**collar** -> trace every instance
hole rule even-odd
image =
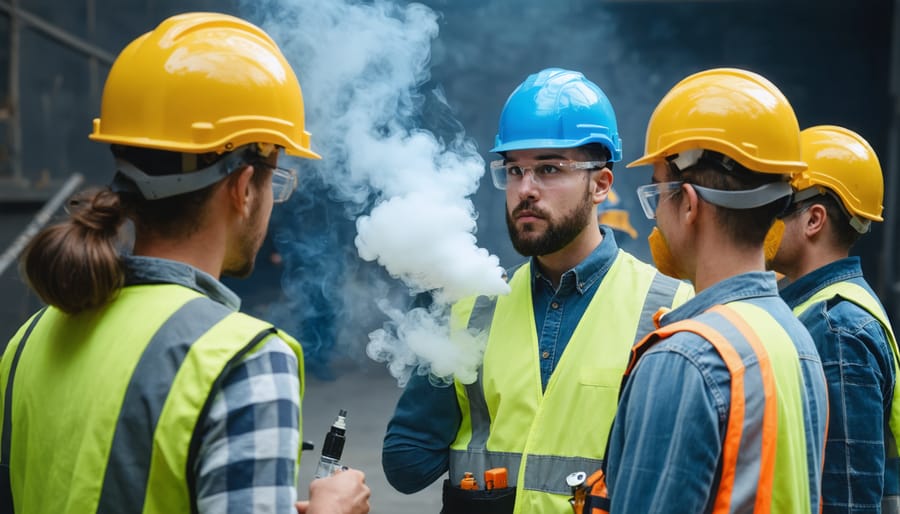
[[[687,302],[659,317],[659,326],[664,326],[679,321],[696,317],[716,305],[724,304],[736,301],[762,297],[778,297],[776,278],[774,272],[759,271],[740,274],[721,281],[701,292]]]
[[[859,257],[854,256],[835,261],[810,272],[784,287],[780,293],[785,302],[792,308],[803,303],[820,290],[835,283],[862,277],[863,275]]]
[[[240,298],[223,284],[212,276],[200,270],[182,262],[159,258],[142,256],[124,256],[123,261],[126,275],[125,286],[166,283],[180,285],[201,293],[235,311],[240,309]]]
[[[573,288],[581,294],[590,289],[593,284],[603,278],[617,257],[619,249],[612,230],[608,227],[601,225],[602,241],[584,260],[561,276],[559,291],[563,291],[569,288]],[[531,257],[532,288],[538,279],[542,280],[550,285],[550,281],[541,273],[536,257]]]

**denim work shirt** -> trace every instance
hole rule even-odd
[[[217,279],[206,273],[185,263],[165,259],[142,256],[124,256],[123,261],[126,276],[125,281],[126,286],[149,284],[175,284],[183,286],[198,292],[223,305],[234,311],[239,311],[241,303],[240,298]]]
[[[440,387],[432,385],[427,376],[413,375],[399,400],[385,436],[382,457],[382,465],[389,482],[399,491],[407,494],[422,490],[449,470],[449,448],[457,435],[462,418],[454,387]],[[537,326],[542,384],[546,385],[567,344],[599,285],[618,255],[619,249],[611,229],[601,226],[603,241],[586,259],[562,275],[558,289],[554,290],[550,281],[540,273],[536,258],[531,259],[532,278],[531,283],[535,322]]]
[[[883,327],[869,312],[852,302],[836,297],[810,306],[799,318],[812,335],[822,361],[828,384],[830,415],[825,453],[825,463],[822,488],[825,513],[876,513],[881,511],[882,495],[895,495],[899,493],[897,461],[892,459],[888,470],[885,466],[885,435],[891,438],[888,425],[895,382],[893,354]],[[864,288],[876,297],[870,286],[863,278],[859,258],[851,257],[836,261],[811,272],[785,287],[780,293],[791,309],[805,302],[820,290],[835,283],[849,281]]]
[[[710,342],[695,333],[679,332],[658,342],[643,355],[623,388],[607,451],[606,474],[612,513],[696,513],[711,512],[720,474],[721,452],[730,409],[730,374],[724,362]],[[661,317],[660,327],[695,317],[714,306],[735,301],[748,301],[764,309],[778,321],[795,342],[808,395],[812,394],[822,408],[822,412],[812,412],[805,425],[810,490],[813,512],[818,512],[818,485],[826,417],[826,395],[819,358],[808,333],[778,296],[774,272],[751,272],[731,277],[701,292],[686,303]]]

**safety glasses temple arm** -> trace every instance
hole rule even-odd
[[[792,188],[788,182],[773,182],[750,190],[736,191],[729,191],[713,189],[691,184],[703,200],[718,206],[735,209],[750,209],[763,206],[788,196],[792,195]]]

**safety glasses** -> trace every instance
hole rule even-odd
[[[508,162],[501,160],[491,162],[490,166],[493,183],[499,189],[504,190],[511,186],[518,186],[530,172],[533,183],[539,188],[551,189],[565,185],[582,170],[597,170],[606,166],[606,161],[554,161],[544,160],[527,163],[519,162]]]
[[[639,186],[637,189],[637,194],[644,213],[647,218],[652,220],[656,218],[656,212],[659,202],[661,196],[678,190],[685,183],[682,181],[671,181],[669,182],[660,182]]]
[[[298,185],[298,175],[296,170],[274,166],[264,161],[257,161],[252,164],[263,166],[273,171],[272,180],[273,203],[282,203],[288,200]]]

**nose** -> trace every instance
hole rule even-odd
[[[535,198],[539,195],[540,187],[533,170],[527,167],[523,172],[522,178],[518,181],[517,188],[517,193],[520,199],[531,198]]]

